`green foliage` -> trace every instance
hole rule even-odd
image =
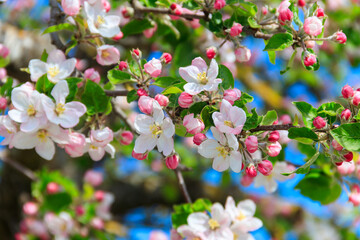
[[[76,95],[78,91],[78,87],[77,84],[81,82],[84,79],[79,78],[71,77],[69,78],[66,79],[66,80],[68,84],[69,90],[69,94],[66,99],[66,102],[69,102],[74,100]]]
[[[290,139],[294,139],[302,143],[307,144],[312,144],[314,140],[315,141],[318,141],[318,137],[316,133],[314,133],[310,128],[304,127],[300,127],[302,128],[291,128],[290,127],[288,136]]]
[[[219,72],[217,78],[218,78],[222,79],[222,83],[219,85],[224,89],[234,88],[234,78],[231,72],[226,66],[222,65],[220,65],[219,68]]]
[[[330,131],[331,134],[338,143],[342,146],[349,151],[359,152],[360,150],[360,123],[351,123],[347,124],[343,124],[341,125],[337,128]]]
[[[110,99],[105,93],[103,89],[103,88],[93,81],[87,80],[84,91],[81,98],[81,102],[84,103],[87,108],[87,112],[89,115],[93,115],[99,113],[105,113],[107,110],[110,103]]]
[[[127,102],[130,103],[139,99],[139,97],[136,90],[134,89],[130,91],[129,91],[127,95]]]
[[[166,95],[173,94],[181,93],[184,91],[179,88],[174,86],[172,86],[168,88],[163,91],[162,94]]]
[[[0,57],[0,68],[6,67],[10,62],[10,58],[8,57],[4,58]]]
[[[325,103],[320,106],[317,110],[318,117],[319,116],[320,116],[326,119],[328,119],[327,120],[329,124],[333,124],[336,120],[336,116],[341,113],[344,109],[344,108],[341,104],[333,102],[328,102],[330,103]]]
[[[319,156],[320,153],[318,152],[316,152],[306,163],[292,172],[290,173],[284,173],[281,175],[288,176],[295,173],[298,174],[305,174],[309,172],[310,170],[311,165],[316,161]]]
[[[275,110],[271,110],[270,112],[269,110],[263,118],[261,122],[261,125],[272,125],[277,119],[277,114]]]
[[[121,84],[129,82],[132,82],[131,76],[130,74],[116,69],[111,69],[113,70],[108,71],[107,76],[110,82],[115,85],[117,84]]]
[[[38,92],[43,93],[47,95],[50,95],[52,89],[55,85],[54,83],[50,82],[46,74],[43,75],[43,76],[38,79],[36,83],[35,88]]]
[[[131,21],[121,28],[122,33],[123,31],[124,37],[131,35],[142,33],[145,30],[153,27],[153,24],[147,19],[136,20],[138,19]]]
[[[62,23],[60,24],[51,26],[44,30],[45,31],[41,34],[45,34],[59,31],[63,30],[67,30],[71,32],[74,32],[76,30],[76,26],[73,25],[69,23]]]
[[[154,83],[152,84],[163,88],[167,88],[177,83],[178,83],[182,82],[178,79],[171,77],[160,77],[156,78]]]
[[[312,128],[313,124],[313,122],[312,124],[314,118],[317,117],[317,111],[311,104],[304,102],[293,102],[293,103],[300,112],[302,115],[305,126],[309,128]]]
[[[211,126],[215,126],[214,125],[212,117],[212,113],[218,110],[213,106],[207,105],[209,106],[205,106],[201,112],[201,119],[204,123],[205,127],[205,130],[209,129]]]
[[[48,57],[48,54],[45,48],[41,56],[40,60],[44,62],[46,62]]]
[[[11,96],[11,95],[13,80],[12,78],[8,77],[6,81],[2,87],[1,85],[1,89],[0,92],[1,96]]]
[[[274,34],[269,40],[264,49],[264,51],[279,51],[283,50],[288,47],[290,47],[293,43],[293,35],[289,33],[277,33],[279,34]]]
[[[262,120],[262,116],[258,116],[258,115],[255,108],[251,110],[252,112],[253,113],[248,115],[247,118],[243,128],[244,131],[256,128],[260,123]]]
[[[199,102],[192,104],[189,109],[189,113],[194,113],[194,116],[197,116],[195,115],[200,114],[204,107],[208,105],[207,102]]]

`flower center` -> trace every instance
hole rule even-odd
[[[197,76],[197,78],[202,85],[206,85],[208,83],[208,79],[206,73],[207,72],[201,72],[203,73],[198,73]]]
[[[103,57],[101,58],[106,58],[110,56],[110,53],[107,51],[102,51],[101,56]]]
[[[93,150],[97,150],[99,148],[97,146],[91,145],[90,144],[90,148]]]
[[[33,105],[29,105],[28,110],[27,108],[27,112],[28,116],[32,116],[30,117],[35,116],[36,112],[36,111]]]
[[[235,127],[233,123],[234,122],[228,121],[230,120],[226,120],[224,121],[224,125],[225,125],[229,127],[234,128]]]
[[[47,139],[48,134],[46,130],[39,130],[37,134],[37,136],[41,142],[46,142],[46,137]]]
[[[240,212],[236,218],[236,219],[240,221],[246,218],[246,217],[240,210]]]
[[[227,147],[221,146],[222,147],[218,147],[215,149],[219,152],[218,155],[219,156],[223,157],[221,158],[226,158],[228,155],[230,151],[231,150]]]
[[[99,15],[98,14],[95,25],[97,26],[95,27],[98,27],[106,22],[105,21],[105,20],[103,16]]]
[[[57,114],[58,115],[64,114],[63,113],[65,110],[64,104],[60,103],[59,102],[56,106],[55,111]]]
[[[211,218],[208,222],[209,225],[211,230],[214,230],[220,227],[220,224],[216,220]]]
[[[49,75],[53,78],[59,74],[60,70],[58,66],[56,64],[55,66],[49,67],[48,72]]]
[[[153,139],[154,138],[158,137],[158,135],[162,133],[162,131],[161,127],[155,124],[154,124],[150,126],[150,130],[152,134]]]

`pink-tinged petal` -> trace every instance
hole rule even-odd
[[[230,165],[230,163],[229,156],[225,157],[227,158],[220,157],[222,156],[218,156],[214,158],[212,168],[213,166],[213,169],[219,172],[222,172],[228,169]]]
[[[225,134],[226,136],[229,147],[230,147],[235,151],[237,151],[239,146],[239,143],[236,137],[232,134]]]
[[[42,143],[37,144],[36,148],[35,146],[35,151],[43,158],[47,160],[51,160],[54,156],[55,152],[55,145],[53,141],[49,138],[48,137],[43,141],[40,142]]]
[[[54,50],[50,52],[47,59],[47,63],[59,64],[66,60],[65,54],[60,50]]]
[[[204,86],[200,84],[196,83],[188,83],[184,85],[184,88],[185,92],[191,95],[196,95],[203,91],[204,90]]]
[[[212,127],[211,126],[211,130],[215,139],[219,142],[220,142],[221,145],[226,145],[227,141],[227,140],[224,134],[217,129],[218,128]]]
[[[242,167],[242,156],[240,152],[236,151],[232,151],[230,155],[230,167],[234,172],[239,173],[241,171]]]
[[[214,240],[223,240],[234,239],[234,235],[230,228],[226,228],[219,231],[215,232],[216,236],[215,236]]]
[[[52,120],[53,123],[61,125],[64,128],[72,128],[76,126],[79,122],[79,118],[77,115],[77,114],[76,110],[72,109],[65,109],[65,111],[60,115],[53,119]]]
[[[201,73],[204,72],[206,73],[208,68],[207,64],[204,59],[200,58],[202,57],[198,57],[192,60],[192,66],[194,66],[199,69],[199,70]]]
[[[229,119],[231,108],[232,110],[232,106],[227,100],[223,99],[221,103],[220,110],[221,113],[224,114],[224,118]]]
[[[172,138],[172,137],[175,133],[175,128],[174,124],[173,124],[171,119],[168,116],[166,119],[165,117],[163,124],[162,123],[163,134],[168,138]]]
[[[164,113],[161,107],[157,101],[153,101],[153,118],[156,124],[157,123],[158,125],[162,125],[163,123],[164,117]]]
[[[105,149],[103,147],[99,147],[91,146],[90,147],[88,151],[89,155],[92,160],[97,161],[101,160],[105,154]]]
[[[239,126],[239,125],[243,126],[245,124],[246,120],[246,114],[243,109],[239,108],[235,106],[233,106],[231,110],[229,115],[230,119],[235,125],[235,126]]]
[[[234,219],[235,221],[237,211],[238,211],[236,207],[235,201],[234,201],[233,197],[229,196],[228,197],[225,204],[225,209],[228,213],[233,221]]]
[[[223,114],[219,112],[215,112],[212,114],[212,118],[216,127],[220,127],[219,126],[224,124],[224,121],[227,119],[225,119]]]
[[[76,60],[75,58],[71,58],[71,59],[66,60],[60,64],[59,69],[60,67],[60,72],[57,77],[58,77],[59,80],[63,80],[71,75],[71,74],[74,70],[76,65]]]
[[[13,139],[13,144],[15,148],[20,149],[31,149],[35,147],[38,143],[39,142],[36,136],[37,133],[29,133],[19,132],[17,133],[16,133]]]
[[[198,78],[197,78],[199,73],[201,73],[197,67],[193,66],[188,66],[186,67],[180,67],[179,69],[179,73],[182,78],[189,83],[198,83]]]
[[[40,119],[35,117],[32,117],[28,119],[28,121],[22,123],[20,127],[20,130],[24,132],[33,132],[39,129],[41,125],[40,124]]]
[[[217,156],[218,156],[218,152],[216,148],[220,146],[218,142],[216,140],[210,139],[208,139],[201,143],[198,149],[199,154],[206,158],[213,158]]]
[[[105,151],[110,154],[111,158],[114,158],[115,156],[116,151],[114,147],[110,144],[107,144],[104,148]]]
[[[158,151],[163,153],[166,156],[168,156],[173,152],[174,148],[174,142],[172,137],[170,138],[168,138],[163,134],[162,133],[157,141],[157,143]]]
[[[54,98],[56,102],[56,103],[60,103],[64,104],[65,102],[66,97],[69,95],[69,89],[68,84],[66,80],[61,80],[55,85],[51,92],[51,94]]]
[[[47,67],[46,63],[41,61],[42,60],[34,59],[29,61],[29,69],[31,76],[31,80],[35,82],[42,76],[46,73],[47,73]]]
[[[219,123],[218,125],[215,125],[220,132],[225,133],[232,133],[233,128],[232,128],[228,126],[223,123]]]
[[[151,134],[150,127],[150,126],[154,124],[154,120],[152,117],[142,114],[138,114],[135,119],[134,126],[136,130],[139,134]]]
[[[19,88],[16,88],[12,91],[11,96],[12,94],[11,98],[13,106],[18,110],[22,111],[26,111],[30,103],[29,102],[29,97],[28,92],[23,90]]]
[[[53,124],[48,124],[46,130],[48,131],[49,135],[54,142],[61,144],[67,144],[69,141],[69,136],[68,131],[66,131],[57,125]]]
[[[244,215],[247,217],[251,217],[254,216],[256,210],[256,206],[254,202],[254,201],[247,199],[249,200],[244,200],[239,202],[237,206],[238,211],[239,211]]]
[[[74,111],[77,117],[79,117],[83,116],[86,112],[87,111],[86,107],[83,103],[76,101],[71,101],[73,102],[66,103],[64,107],[66,108],[64,109],[70,109]]]
[[[20,123],[25,122],[29,119],[29,116],[25,113],[27,112],[20,111],[16,109],[13,109],[8,112],[9,116],[12,120]]]
[[[190,214],[187,219],[188,224],[194,229],[200,232],[205,232],[207,229],[208,231],[208,222],[210,218],[209,217],[207,214],[200,212],[197,212]]]
[[[142,134],[137,138],[135,142],[134,151],[137,153],[144,153],[147,151],[151,151],[155,147],[157,143],[157,139],[152,137],[152,135],[144,135]]]
[[[208,70],[207,73],[207,74],[209,81],[212,81],[217,78],[218,74],[219,67],[218,66],[217,62],[213,59],[212,59]]]

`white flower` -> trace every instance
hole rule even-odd
[[[239,134],[242,130],[244,123],[245,125],[246,119],[246,114],[243,109],[240,108],[235,106],[232,106],[227,100],[223,99],[220,108],[220,112],[214,112],[212,115],[213,120],[215,125],[219,131],[224,133]]]
[[[164,114],[158,102],[154,100],[153,105],[153,112],[152,117],[142,114],[137,115],[135,121],[134,125],[136,130],[140,135],[136,140],[134,150],[137,153],[144,153],[152,150],[156,145],[159,152],[162,152],[165,156],[169,156],[172,152],[174,148],[173,136],[175,132],[175,127],[172,121],[169,117],[164,118]]]
[[[120,18],[119,16],[111,15],[107,16],[104,8],[102,4],[102,1],[97,1],[94,5],[90,5],[88,2],[84,2],[84,8],[87,20],[87,22],[89,29],[91,33],[100,34],[101,36],[110,38],[115,36],[120,33],[120,29],[119,26],[120,22]]]
[[[44,218],[44,221],[46,225],[50,232],[54,235],[56,240],[64,240],[68,239],[68,236],[71,232],[74,227],[74,222],[70,214],[66,212],[61,212],[58,216],[53,213],[47,213]]]
[[[217,128],[211,126],[211,130],[215,139],[208,139],[201,143],[198,149],[199,153],[204,157],[209,158],[214,158],[213,165],[212,165],[214,169],[220,172],[224,171],[230,167],[234,172],[240,172],[242,167],[242,156],[238,150],[239,144],[236,138],[233,134],[224,134],[220,132]]]
[[[179,69],[179,73],[182,78],[188,82],[188,83],[184,85],[184,91],[191,95],[195,95],[203,91],[215,91],[218,89],[218,85],[223,81],[217,77],[218,73],[218,65],[216,61],[212,58],[209,69],[204,60],[200,57],[193,59],[192,65],[186,67],[182,67]]]
[[[84,153],[87,152],[89,153],[90,157],[92,160],[97,161],[101,160],[105,154],[105,152],[109,153],[111,155],[111,159],[115,157],[115,148],[109,143],[104,146],[100,146],[94,142],[91,141],[90,138],[87,138],[86,141],[86,145],[84,151]]]
[[[254,186],[257,187],[264,186],[266,190],[268,193],[272,193],[276,191],[278,186],[276,180],[282,182],[292,177],[290,176],[285,176],[280,173],[286,173],[291,172],[291,168],[289,166],[286,162],[278,162],[280,161],[276,162],[270,175],[266,176],[262,175],[264,174],[259,174],[255,177],[254,182]]]
[[[70,103],[65,103],[66,98],[69,94],[69,89],[68,84],[66,80],[60,80],[54,87],[51,92],[51,94],[55,100],[55,104],[50,98],[43,94],[42,105],[44,110],[49,121],[55,124],[58,124],[65,128],[71,128],[75,126],[79,123],[79,118],[86,113],[86,109],[85,105],[79,102],[75,101],[69,102]]]
[[[255,231],[263,226],[262,222],[260,219],[253,217],[255,213],[256,207],[255,203],[251,200],[247,200],[241,201],[236,205],[234,200],[230,195],[227,199],[225,206],[226,211],[228,212],[233,222],[231,229],[237,237],[237,239],[248,240],[253,239],[252,235],[247,232]]]
[[[0,145],[9,145],[9,149],[13,147],[13,138],[17,131],[18,131],[17,126],[10,118],[9,116],[5,115],[1,116],[0,117],[0,136],[4,137],[5,138],[1,141]]]
[[[30,92],[28,88],[21,87],[13,89],[11,99],[14,109],[10,110],[8,114],[11,119],[16,122],[21,123],[20,130],[24,132],[33,132],[39,129],[39,128],[47,123],[47,119],[43,111],[41,103],[42,98],[40,93],[35,90]]]
[[[71,75],[74,70],[76,63],[76,59],[72,58],[67,60],[64,54],[61,50],[54,50],[50,52],[46,63],[38,59],[34,59],[29,62],[29,69],[31,76],[31,80],[35,82],[42,76],[46,73],[50,82],[56,83],[61,80],[63,80]]]
[[[114,201],[114,195],[110,193],[105,193],[104,196],[103,200],[97,205],[96,210],[96,215],[104,220],[109,220],[111,219],[111,215],[110,208]]]
[[[20,149],[30,149],[35,148],[35,151],[43,158],[47,160],[51,160],[55,153],[55,146],[54,142],[61,144],[66,144],[68,141],[68,134],[62,129],[58,126],[50,123],[37,131],[29,133],[21,132],[16,133],[13,139],[13,144],[15,148]]]

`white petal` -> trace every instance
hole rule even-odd
[[[218,142],[216,140],[210,139],[208,139],[203,142],[202,142],[198,148],[198,150],[199,154],[206,158],[215,158],[217,155],[218,157],[218,151],[216,148],[220,146]]]
[[[218,66],[217,62],[213,59],[212,58],[207,74],[209,81],[211,81],[217,78],[218,74],[219,67]]]
[[[212,168],[219,172],[222,172],[228,169],[230,164],[229,156],[225,157],[227,158],[220,157],[222,156],[218,156],[214,158],[212,167],[214,167]]]
[[[157,101],[153,101],[153,113],[152,115],[155,122],[156,123],[159,125],[161,125],[163,123],[164,117],[164,113],[161,107]]]
[[[230,166],[233,171],[237,173],[239,173],[241,171],[242,167],[242,156],[240,152],[236,151],[232,151],[230,155]]]
[[[243,109],[239,108],[235,106],[233,106],[230,112],[230,116],[229,114],[230,120],[236,125],[234,126],[244,125],[246,121],[246,114]]]
[[[35,147],[37,145],[38,141],[36,135],[36,133],[29,133],[19,132],[17,133],[16,133],[13,139],[13,144],[15,148],[20,149],[31,149]]]
[[[58,80],[63,80],[71,75],[72,72],[74,71],[76,63],[76,59],[75,58],[71,58],[71,59],[66,60],[60,64],[59,69],[60,67],[60,72],[57,77],[60,79]]]
[[[47,160],[51,160],[54,156],[55,152],[55,145],[53,141],[49,138],[47,137],[45,141],[43,141],[35,147],[35,151],[43,158]]]
[[[198,83],[198,81],[197,77],[199,73],[201,73],[197,67],[193,66],[188,66],[186,67],[180,67],[179,69],[179,73],[182,78],[189,83]]]
[[[236,218],[236,214],[238,210],[237,210],[235,202],[233,198],[234,197],[228,196],[225,204],[225,208],[226,210],[229,214],[232,220],[234,220]]]
[[[155,147],[157,143],[157,139],[152,137],[152,135],[148,135],[142,134],[136,139],[135,143],[134,150],[136,153],[144,153],[147,151],[151,151]]]
[[[188,83],[184,85],[184,88],[185,92],[191,95],[196,95],[204,90],[204,89],[203,85],[196,83]]]
[[[39,129],[41,125],[40,119],[35,117],[30,117],[27,122],[22,123],[20,127],[21,131],[26,132],[33,132]]]
[[[232,108],[232,106],[227,100],[223,99],[221,103],[220,110],[221,113],[224,114],[224,118],[230,120],[230,111]]]
[[[65,109],[65,111],[60,115],[52,119],[54,121],[52,121],[53,123],[61,125],[64,128],[71,128],[76,126],[79,122],[79,118],[77,115],[77,111],[73,109]]]
[[[225,135],[216,128],[215,127],[211,127],[211,130],[215,139],[220,142],[221,145],[226,145],[227,141]]]
[[[272,193],[276,191],[278,186],[277,182],[272,178],[269,178],[268,181],[267,180],[264,184],[265,188],[268,193]]]
[[[60,50],[54,50],[50,52],[47,59],[47,63],[58,64],[62,63],[61,62],[65,61],[66,58],[64,53]]]
[[[105,149],[102,147],[90,147],[88,151],[89,155],[92,160],[97,161],[101,160],[105,154]]]
[[[46,63],[41,61],[42,60],[34,59],[29,61],[29,69],[31,76],[31,80],[35,82],[43,75],[46,73],[47,73],[47,67]]]
[[[236,137],[234,136],[236,135],[231,134],[227,134],[229,133],[225,134],[226,136],[229,147],[230,147],[235,151],[237,151],[239,146],[239,143]]]
[[[196,212],[191,214],[190,214],[187,219],[187,221],[189,225],[190,226],[196,230],[200,232],[204,232],[208,229],[207,224],[208,226],[209,217],[207,214],[200,212]]]
[[[154,119],[151,117],[144,114],[138,114],[135,119],[134,126],[136,130],[139,134],[151,134],[150,127],[150,126],[154,124]]]
[[[203,58],[199,57],[196,58],[192,60],[192,65],[198,68],[201,73],[203,72],[207,73],[206,72],[208,68],[207,64]]]
[[[163,153],[165,156],[169,156],[172,152],[174,148],[174,143],[173,138],[168,138],[163,134],[162,133],[157,141],[157,143],[158,151]]]
[[[12,92],[11,95],[11,99],[13,106],[17,109],[21,111],[26,111],[29,105],[30,105],[29,100],[29,96],[27,92],[19,88],[15,88]]]
[[[114,158],[115,157],[115,153],[116,151],[114,147],[110,144],[107,144],[104,148],[104,150],[110,154],[111,158]]]
[[[86,112],[86,107],[83,103],[76,101],[71,101],[73,102],[66,103],[64,107],[66,108],[64,109],[72,109],[75,113],[77,117],[79,117],[83,116]]]
[[[256,210],[256,206],[254,202],[254,201],[248,199],[246,200],[240,201],[237,206],[237,208],[241,213],[247,217],[251,217],[254,216]]]
[[[166,137],[171,138],[172,138],[172,137],[175,133],[175,128],[174,124],[173,124],[171,119],[168,117],[166,118],[165,118],[163,123],[162,125],[163,133]]]
[[[51,94],[54,98],[56,102],[56,103],[60,103],[64,104],[65,102],[66,97],[69,95],[69,89],[68,84],[66,80],[61,80],[55,85],[51,92]]]
[[[25,113],[27,112],[20,111],[16,109],[13,109],[8,112],[9,116],[12,120],[20,123],[25,122],[29,119],[29,116]]]

